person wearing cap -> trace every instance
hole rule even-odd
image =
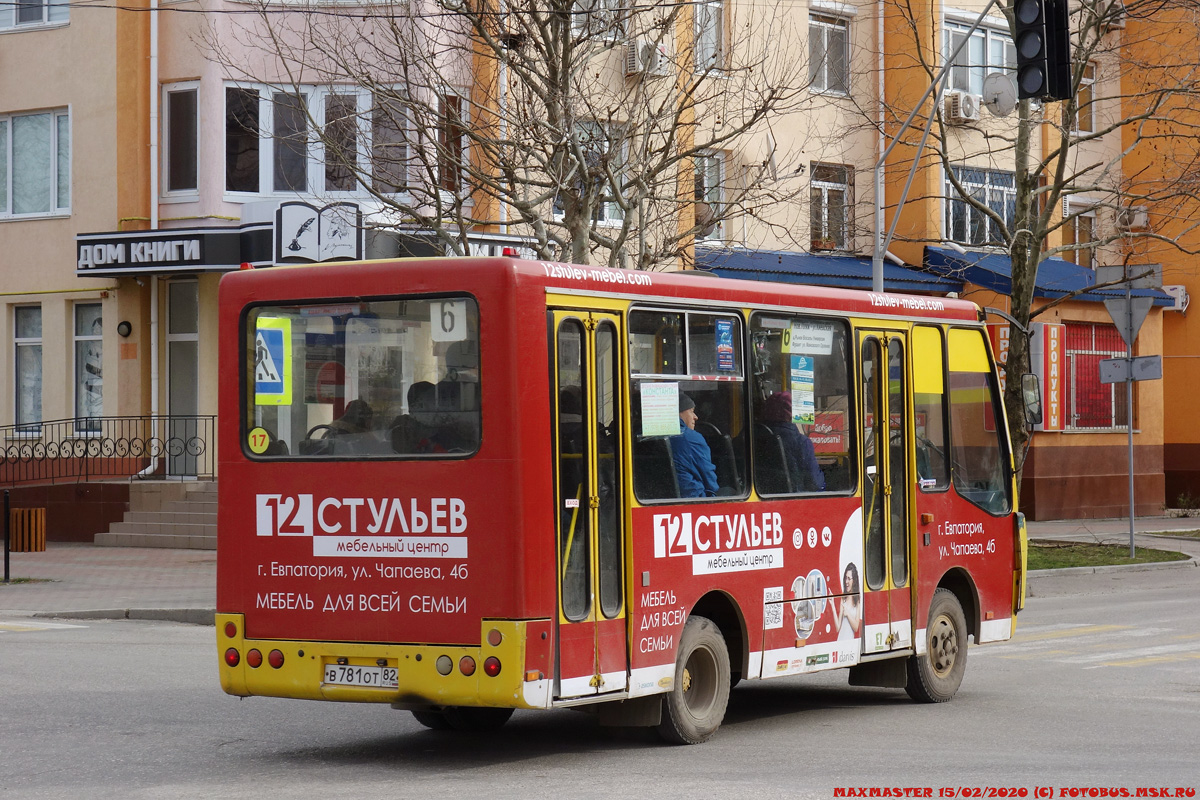
[[[710,449],[703,436],[694,430],[698,416],[695,410],[695,403],[687,394],[679,392],[680,435],[671,438],[672,456],[682,497],[711,497],[717,495],[719,487]]]

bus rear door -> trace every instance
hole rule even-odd
[[[620,367],[619,319],[616,315],[563,310],[551,312],[554,335],[551,354],[557,412],[555,434],[556,472],[555,494],[559,599],[558,618],[557,697],[578,698],[625,690],[628,684],[628,666],[623,557],[620,439],[619,384],[624,373]]]
[[[906,393],[906,339],[903,333],[894,331],[860,332],[859,339],[862,387],[864,476],[863,481],[864,569],[863,653],[868,654],[912,647],[911,598],[909,567],[909,491]]]

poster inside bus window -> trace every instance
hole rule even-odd
[[[729,319],[716,319],[715,324],[716,334],[717,368],[722,371],[731,371],[735,369],[733,333],[733,321]]]
[[[790,375],[790,387],[792,398],[792,422],[808,425],[814,424],[815,409],[814,361],[812,357],[799,355],[794,352],[791,356]]]
[[[290,405],[292,400],[291,320],[284,318],[272,318],[260,317],[256,324],[255,361],[255,405]]]
[[[679,383],[642,383],[641,388],[642,436],[674,436],[680,434],[679,421]]]
[[[833,352],[834,330],[834,324],[827,322],[805,321],[794,321],[783,341],[782,352],[812,355],[829,355]]]

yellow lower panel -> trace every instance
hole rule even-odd
[[[243,638],[244,616],[239,614],[216,614],[216,626],[221,685],[227,693],[240,696],[264,696],[347,702],[396,703],[406,705],[480,706],[530,708],[523,696],[524,673],[525,621],[483,620],[480,647],[429,645],[370,644],[285,640],[259,640]],[[324,683],[325,665],[339,663],[351,666],[385,666],[397,669],[397,688],[387,688],[332,685]],[[484,662],[491,655],[499,659],[502,671],[494,678],[485,674]],[[464,655],[475,659],[475,672],[469,676],[462,673],[459,664]],[[269,666],[268,653],[278,649],[285,658],[279,669]],[[262,664],[256,668],[248,665],[248,653],[255,648],[262,654]],[[437,664],[441,656],[449,657],[452,667],[448,675],[440,674]],[[230,648],[238,651],[238,665],[230,667],[225,656]],[[502,634],[499,646],[488,644],[488,633],[494,629]],[[227,623],[234,625],[235,636],[227,636]]]

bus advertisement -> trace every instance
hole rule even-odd
[[[219,512],[217,630],[221,684],[228,694],[390,704],[435,729],[486,730],[501,726],[515,709],[584,708],[605,724],[655,726],[667,741],[699,744],[715,734],[737,682],[847,668],[851,684],[903,688],[918,702],[943,702],[955,695],[966,667],[968,645],[1009,639],[1024,601],[1026,543],[998,378],[979,308],[963,301],[494,258],[358,262],[249,270],[224,275],[220,288]]]

